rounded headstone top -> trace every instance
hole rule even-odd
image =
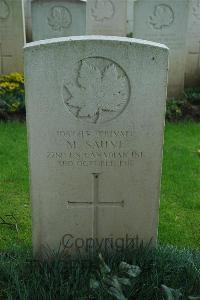
[[[55,44],[56,45],[60,43],[61,44],[68,42],[88,41],[105,41],[115,43],[125,43],[134,45],[141,45],[145,46],[161,48],[162,49],[169,50],[169,49],[166,45],[150,41],[139,39],[123,37],[113,36],[90,35],[85,35],[87,36],[75,36],[56,38],[41,40],[37,41],[26,44],[24,48],[25,50],[31,48],[35,47],[46,46]]]

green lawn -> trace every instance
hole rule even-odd
[[[0,126],[0,217],[2,217],[9,223],[16,223],[12,218],[5,216],[8,215],[12,215],[16,218],[18,225],[18,233],[14,226],[0,225],[0,249],[10,248],[22,243],[30,245],[31,241],[31,227],[30,206],[29,195],[28,172],[27,152],[26,133],[26,128],[24,124],[11,123],[7,124],[1,123]]]
[[[196,153],[200,145],[200,124],[191,123],[169,124],[166,125],[163,169],[161,200],[159,236],[159,241],[165,244],[167,243],[183,247],[200,247],[200,156]],[[29,195],[28,174],[26,131],[25,125],[16,123],[6,124],[2,123],[0,126],[0,217],[9,224],[0,224],[0,250],[23,245],[31,246],[31,224]],[[7,217],[7,215],[13,215],[16,221],[11,217]],[[14,225],[17,221],[18,228]]]

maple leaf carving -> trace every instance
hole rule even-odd
[[[101,72],[99,68],[89,64],[87,62],[83,61],[80,67],[77,78],[77,83],[71,82],[64,85],[67,90],[68,96],[66,102],[67,106],[77,107],[77,117],[89,117],[95,124],[101,115],[106,112],[116,112],[123,108],[127,102],[127,80],[125,76],[120,76],[115,64],[110,64]]]
[[[159,4],[161,5],[157,5],[155,8],[153,16],[150,16],[149,19],[149,23],[156,29],[161,29],[164,27],[166,27],[172,24],[174,20],[174,14],[172,9],[170,6],[163,4]]]
[[[114,14],[114,6],[111,0],[96,0],[95,3],[94,8],[91,9],[92,16],[93,16],[96,21],[103,21],[105,19],[111,19]]]
[[[62,6],[54,6],[51,10],[50,14],[48,18],[48,22],[49,26],[51,26],[53,30],[58,31],[59,31],[63,28],[67,28],[71,23],[71,15],[69,11],[66,7]]]
[[[5,0],[0,0],[0,19],[6,19],[9,15],[9,7]]]

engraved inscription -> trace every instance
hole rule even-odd
[[[53,151],[51,148],[46,154],[46,158],[50,161],[54,162],[61,167],[96,168],[132,168],[143,159],[143,152],[138,150],[136,146],[131,149],[127,148],[127,146],[131,140],[133,140],[135,134],[133,129],[131,130],[81,130],[79,131],[66,129],[58,129],[55,134],[54,140],[56,145],[62,145],[62,151],[60,148],[57,152],[55,146]]]
[[[95,0],[94,6],[91,9],[91,14],[95,21],[100,22],[102,22],[110,19],[114,16],[115,10],[113,2],[110,0]]]
[[[200,20],[200,0],[196,0],[195,3],[196,4],[192,6],[192,14],[196,20],[197,19],[199,22]]]
[[[81,60],[74,69],[75,76],[73,80],[67,79],[64,81],[63,90],[64,103],[72,114],[77,118],[93,123],[101,123],[112,120],[120,115],[125,109],[128,103],[130,96],[130,86],[128,77],[122,68],[117,64],[109,59],[98,57],[92,57]]]
[[[174,14],[173,10],[169,5],[163,4],[158,4],[160,5],[156,5],[154,9],[153,15],[149,17],[149,22],[152,27],[157,30],[161,30],[166,27],[169,27],[174,21]]]
[[[6,1],[7,0],[0,0],[0,20],[3,20],[8,18],[10,13],[10,10],[8,5]]]
[[[61,30],[69,27],[72,21],[72,17],[70,12],[66,7],[62,6],[55,6],[51,8],[48,18],[48,25],[55,31],[61,31]]]

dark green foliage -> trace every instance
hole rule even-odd
[[[166,116],[167,120],[172,121],[178,121],[182,119],[183,115],[183,107],[185,103],[184,101],[172,99],[172,100],[167,101],[166,106]]]
[[[100,264],[99,262],[99,267],[96,271],[95,273],[90,280],[90,287],[92,291],[99,293],[101,289],[106,291],[107,295],[113,296],[113,298],[120,300],[127,300],[126,294],[131,291],[133,287],[136,283],[137,282],[137,278],[140,274],[141,273],[141,269],[137,266],[128,264],[127,263],[122,261],[115,272],[109,268],[107,264],[105,262],[101,254],[99,256]]]
[[[63,256],[55,254],[53,258],[46,261],[40,262],[32,259],[31,253],[27,251],[19,252],[14,251],[0,255],[0,299],[25,299],[29,300],[34,299],[50,299],[54,300],[65,299],[103,299],[107,300],[112,299],[124,299],[122,298],[117,298],[118,294],[114,293],[110,293],[110,287],[116,286],[116,278],[122,277],[120,266],[122,261],[141,267],[141,273],[137,273],[134,280],[130,279],[128,285],[123,279],[123,292],[125,299],[142,300],[158,300],[171,299],[166,297],[166,293],[177,294],[172,290],[180,290],[182,300],[200,296],[200,251],[178,250],[174,247],[166,246],[159,246],[156,250],[142,244],[135,243],[134,247],[122,252],[110,253],[104,253],[103,255],[107,268],[102,270],[102,264],[99,260],[97,255],[90,256],[88,260],[78,259],[75,261],[65,261]],[[107,279],[107,287],[105,281],[101,282],[108,274],[109,270],[110,281]],[[100,281],[101,289],[98,288],[98,284],[94,285],[96,278]],[[166,286],[164,291],[162,285]],[[91,287],[91,280],[94,281]],[[127,277],[127,274],[122,276]]]
[[[192,104],[196,104],[200,105],[200,87],[196,87],[198,88],[189,88],[185,90],[185,96],[189,103],[190,102]]]
[[[6,120],[15,118],[17,115],[19,119],[24,118],[25,114],[25,100],[24,83],[24,79],[23,74],[17,73],[12,73],[8,75],[1,75],[0,78],[0,120]]]
[[[181,99],[169,99],[166,104],[166,119],[170,121],[190,120],[199,121],[200,121],[200,87],[198,88],[189,88],[185,90],[184,97]]]

